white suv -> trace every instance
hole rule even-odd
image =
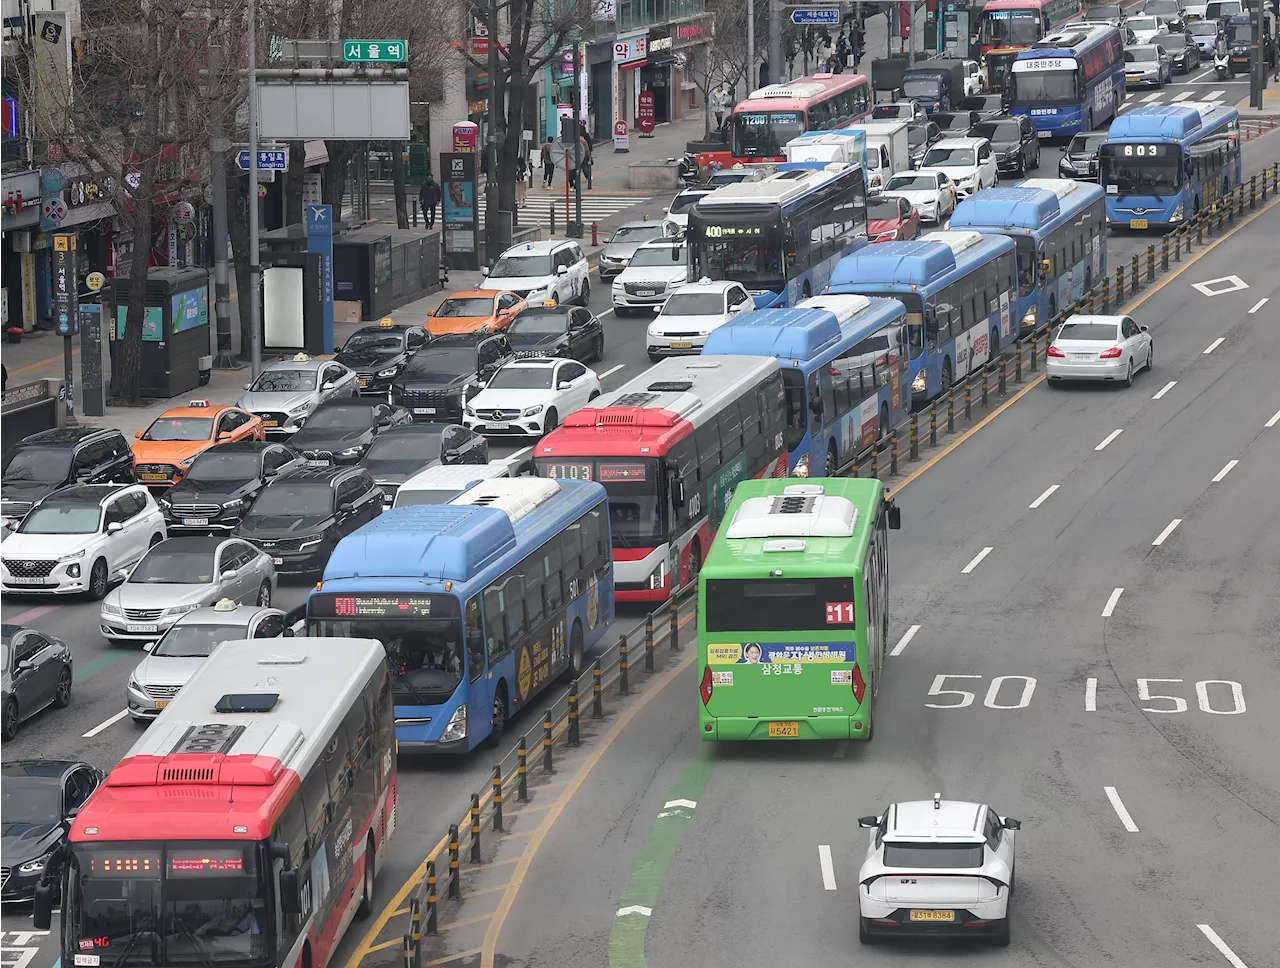
[[[597,373],[575,360],[556,358],[532,357],[513,360],[500,367],[477,394],[467,401],[462,422],[469,429],[487,436],[528,436],[539,437],[555,428],[563,417],[581,408],[602,393]]]
[[[616,315],[621,317],[630,314],[632,310],[652,310],[664,303],[669,294],[688,280],[688,247],[683,241],[664,239],[647,242],[636,249],[628,265],[612,282],[611,299]]]
[[[492,269],[481,269],[494,288],[512,291],[531,306],[537,306],[552,298],[559,304],[574,302],[587,307],[590,293],[589,266],[579,243],[570,240],[550,240],[520,244],[504,251]]]
[[[871,830],[866,856],[859,873],[859,940],[866,945],[882,937],[921,935],[955,937],[987,937],[1002,947],[1010,942],[1010,898],[1014,890],[1016,819],[1000,816],[988,805],[943,799],[936,793],[933,800],[893,803],[882,815],[859,817],[859,826]]]
[[[986,138],[944,138],[930,147],[922,160],[921,170],[928,169],[943,172],[955,183],[958,197],[967,198],[984,188],[995,186],[998,179],[997,162],[990,143]]]
[[[164,540],[167,533],[163,514],[145,485],[79,485],[60,490],[38,502],[25,516],[16,530],[4,540],[0,583],[5,591],[26,594],[83,594],[101,600],[107,593],[110,583],[124,577],[152,546]]]
[[[650,362],[656,362],[664,356],[679,355],[698,355],[713,330],[738,315],[755,308],[751,297],[740,283],[728,281],[715,281],[705,278],[695,283],[686,283],[675,290],[647,329],[646,346]]]

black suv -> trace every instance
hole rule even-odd
[[[429,337],[421,325],[394,324],[362,327],[350,335],[334,359],[355,371],[359,380],[359,393],[384,396],[396,376],[400,373],[411,354],[427,344]]]
[[[158,499],[170,535],[178,533],[208,533],[231,530],[239,523],[243,512],[269,480],[279,474],[300,469],[306,465],[300,455],[284,444],[266,441],[244,441],[219,444],[201,453],[181,480]]]
[[[341,538],[378,516],[383,511],[383,495],[366,468],[337,466],[324,468],[309,468],[276,477],[269,481],[243,516],[236,532],[271,556],[279,574],[312,575],[322,572],[333,549]]]
[[[412,411],[413,420],[461,422],[466,400],[478,391],[480,384],[513,355],[509,341],[504,334],[471,333],[437,338],[415,354],[390,389],[390,400]],[[307,426],[316,420],[313,415]]]
[[[78,484],[133,483],[133,458],[130,446],[121,432],[114,429],[80,427],[45,431],[28,436],[4,452],[0,469],[0,516],[15,523],[22,519],[36,501],[60,489]]]
[[[1028,169],[1038,168],[1040,163],[1040,143],[1030,117],[1019,116],[980,121],[969,130],[970,137],[985,138],[990,142],[996,159],[998,173],[1024,176]]]
[[[512,321],[505,334],[515,356],[557,356],[575,359],[585,363],[600,362],[604,354],[604,334],[601,322],[590,310],[580,307],[558,305],[554,307],[528,308],[519,313]]]
[[[411,415],[402,408],[367,398],[328,401],[312,412],[303,428],[292,436],[290,443],[293,449],[301,453],[309,466],[357,463],[382,431],[411,423]]]

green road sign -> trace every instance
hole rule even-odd
[[[407,42],[399,40],[343,40],[343,62],[405,62],[407,58]]]

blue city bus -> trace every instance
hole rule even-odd
[[[1117,115],[1125,94],[1123,37],[1118,28],[1110,24],[1081,24],[1068,25],[1017,54],[1010,68],[1010,115],[1028,115],[1041,138],[1060,137],[1068,138],[1103,125]]]
[[[1001,234],[1014,239],[1018,285],[1013,314],[1022,335],[1044,327],[1056,316],[1059,308],[1069,306],[1091,289],[1094,283],[1107,277],[1104,193],[1099,185],[1069,179],[1026,179],[1013,187],[996,187],[982,191],[957,205],[950,222],[951,230],[972,230],[988,235]]]
[[[902,302],[906,312],[910,377],[913,405],[919,408],[995,356],[1017,336],[1012,314],[1017,287],[1014,240],[1002,235],[984,236],[972,231],[930,232],[919,240],[878,243],[843,259],[831,276],[828,292],[888,297]]]
[[[603,486],[594,482],[519,478],[481,481],[445,504],[392,509],[340,541],[307,603],[307,634],[379,639],[387,649],[399,749],[416,752],[465,753],[486,739],[496,740],[508,721],[562,673],[581,674],[586,652],[599,642],[614,617],[614,588],[607,495]]]
[[[699,199],[691,210],[687,232],[693,277],[740,282],[752,295],[756,308],[790,306],[822,290],[839,259],[867,244],[866,191],[862,164],[832,163],[818,169],[799,164],[761,179],[723,186]]]
[[[1099,151],[1100,182],[1105,192],[1107,222],[1112,226],[1134,229],[1167,228],[1191,219],[1203,208],[1210,207],[1242,182],[1239,112],[1231,106],[1184,101],[1178,104],[1141,106],[1120,116],[1111,125]]]
[[[887,433],[910,403],[906,309],[898,300],[848,295],[824,294],[801,301],[794,309],[778,308],[746,312],[711,331],[704,354],[776,357],[781,364],[786,403],[789,473],[796,477],[834,476],[837,468]]]

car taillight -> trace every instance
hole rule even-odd
[[[700,693],[704,706],[709,704],[713,690],[712,673],[710,667],[706,665],[700,684]]]
[[[865,693],[866,685],[859,665],[855,662],[852,672],[852,690],[856,701],[861,704]]]
[[[1120,347],[1116,346],[1108,349],[1099,354],[1099,359],[1113,359],[1121,357],[1122,351]]]
[[[1047,351],[1047,356],[1058,358],[1065,358],[1064,352],[1055,346],[1051,345]]]

